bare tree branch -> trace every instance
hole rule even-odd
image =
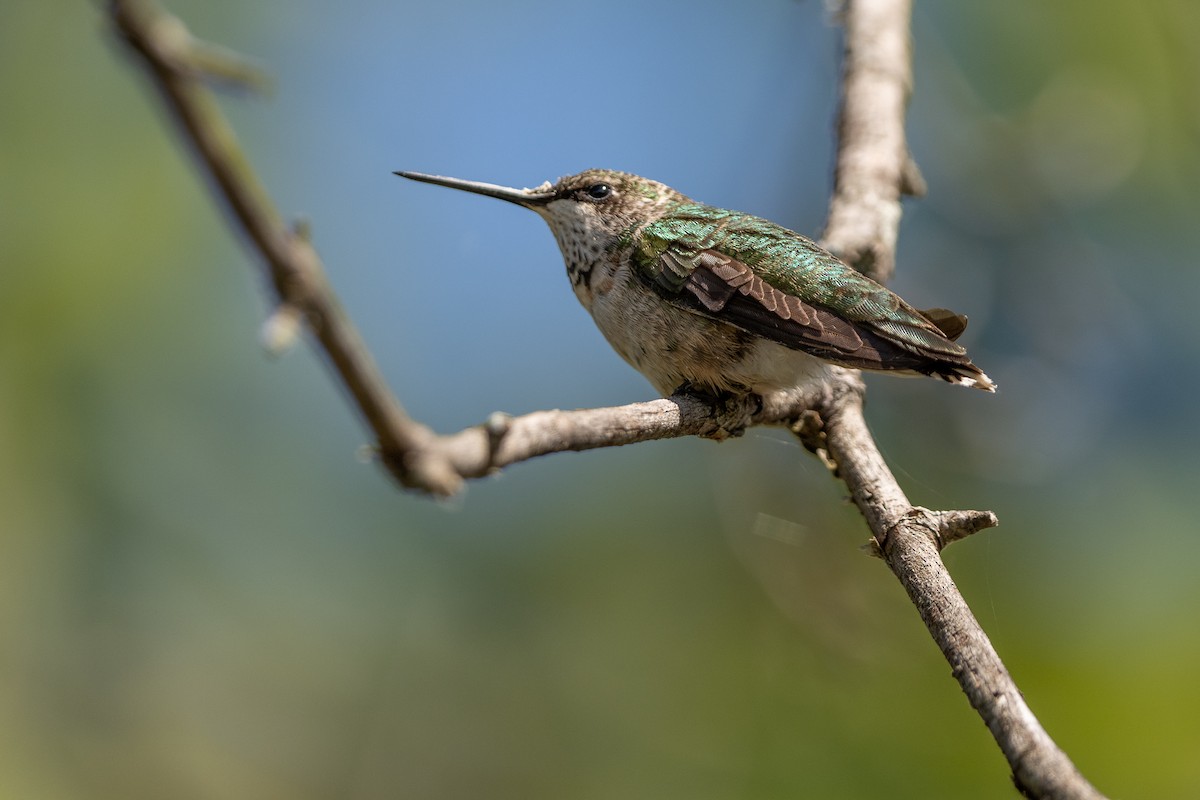
[[[933,511],[911,505],[878,450],[862,416],[863,387],[855,372],[843,371],[824,388],[771,405],[712,407],[689,395],[612,408],[538,412],[518,417],[495,414],[484,424],[442,437],[410,418],[388,388],[353,325],[341,309],[305,230],[286,226],[252,169],[203,79],[246,82],[257,75],[229,53],[197,43],[178,20],[163,12],[150,0],[108,0],[112,21],[129,46],[142,57],[174,118],[238,224],[262,258],[278,303],[263,329],[264,344],[273,351],[286,347],[303,324],[316,336],[320,349],[376,438],[380,460],[401,485],[436,495],[456,493],[465,479],[479,477],[535,456],[689,435],[719,438],[753,424],[786,424],[847,486],[873,534],[872,547],[901,581],[968,698],[989,727],[1011,767],[1018,790],[1032,798],[1101,798],[1041,728],[948,574],[938,552],[949,543],[998,523],[989,511]],[[880,281],[893,271],[902,194],[921,194],[924,184],[908,152],[903,126],[911,79],[909,34],[910,0],[848,0],[845,4],[845,56],[835,187],[824,244]]]
[[[934,511],[912,506],[890,471],[865,423],[860,386],[832,390],[832,402],[823,408],[824,438],[834,473],[844,481],[873,534],[873,544],[904,587],[970,701],[989,728],[1013,770],[1013,781],[1024,796],[1035,798],[1102,798],[1041,727],[945,568],[939,550],[950,542],[999,523],[991,512]],[[881,281],[893,271],[902,193],[923,189],[904,134],[905,109],[911,86],[910,0],[848,0],[845,7],[845,53],[835,192],[823,243]]]
[[[923,179],[908,152],[903,125],[912,82],[909,25],[911,0],[848,0],[844,5],[844,44],[841,109],[839,113],[835,184],[823,245],[877,281],[886,282],[894,270],[896,242],[901,211],[899,200],[901,193],[920,195],[926,190]]]
[[[826,424],[826,439],[832,460],[874,533],[873,544],[904,587],[970,701],[983,718],[1013,769],[1013,780],[1025,796],[1033,798],[1102,798],[1043,730],[939,558],[941,547],[973,528],[997,524],[991,512],[935,512],[911,506],[886,465],[864,423],[859,393],[850,393],[834,405]]]

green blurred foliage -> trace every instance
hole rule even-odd
[[[856,550],[866,531],[823,469],[785,436],[759,430],[734,443],[675,441],[520,464],[447,506],[400,493],[353,455],[364,434],[317,358],[304,348],[271,363],[254,346],[264,293],[136,67],[109,37],[99,6],[63,0],[17,0],[0,6],[0,636],[0,797],[842,798],[1013,797],[1004,765],[892,577]],[[995,399],[921,382],[873,380],[868,414],[912,499],[927,506],[995,508],[1004,526],[948,550],[950,568],[1047,729],[1111,796],[1185,798],[1200,795],[1199,585],[1200,551],[1190,496],[1197,484],[1195,397],[1200,339],[1194,321],[1200,173],[1200,9],[1187,1],[917,3],[912,146],[932,185],[929,198],[908,204],[897,286],[972,312],[971,349],[1003,388]],[[312,7],[178,4],[193,28],[234,47],[308,66],[326,85],[278,70],[280,111],[240,97],[225,102],[269,176],[302,196],[304,168],[325,156],[280,133],[294,88],[321,109],[337,91],[333,68],[356,69],[352,51],[325,44]],[[380,356],[403,396],[434,407],[457,375],[455,342],[417,334],[398,313],[368,338],[392,341]],[[517,380],[476,384],[445,402],[469,424],[508,402],[525,409],[564,402]],[[349,246],[329,262],[334,281],[367,298],[376,277]],[[590,354],[569,381],[595,403],[639,399],[589,380]],[[335,152],[354,151],[371,119],[319,128]],[[362,225],[359,199],[338,194],[348,226]],[[318,216],[317,233],[337,246],[338,222]],[[826,139],[832,103],[806,123]],[[291,116],[295,129],[315,138],[315,119]],[[427,374],[403,369],[411,357],[439,366]],[[807,187],[805,203],[824,203],[824,187]]]

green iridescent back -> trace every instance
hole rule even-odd
[[[684,279],[664,270],[662,256],[669,251],[685,261],[708,249],[744,263],[768,284],[807,303],[827,308],[848,321],[868,325],[897,342],[956,356],[965,354],[965,349],[946,338],[925,316],[886,288],[858,272],[808,238],[762,218],[745,213],[690,202],[678,204],[657,219],[641,226],[633,236],[633,262],[646,280],[664,288],[679,290]]]

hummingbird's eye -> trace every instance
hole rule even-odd
[[[585,192],[588,198],[595,200],[604,200],[612,194],[612,187],[606,183],[596,183],[586,188]]]

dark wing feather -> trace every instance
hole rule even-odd
[[[966,329],[969,319],[964,315],[943,308],[921,309],[919,313],[937,327],[946,338],[952,341],[956,341]]]
[[[627,235],[636,274],[670,303],[781,344],[841,364],[858,368],[915,372],[993,391],[993,383],[971,363],[964,348],[953,341],[965,329],[966,318],[938,308],[921,313],[884,287],[861,274],[807,238],[753,215],[687,202],[672,208],[670,213],[630,229]]]
[[[672,251],[663,252],[658,289],[672,302],[694,312],[719,319],[748,332],[844,366],[874,370],[897,370],[938,376],[953,382],[986,382],[959,346],[953,344],[945,334],[960,334],[966,319],[940,309],[922,313],[920,320],[930,330],[920,330],[917,338],[909,325],[892,319],[851,320],[771,285],[738,259],[707,249],[689,258]],[[923,347],[913,341],[932,340],[933,347]]]
[[[890,341],[886,334],[873,330],[872,326],[851,322],[826,309],[810,304],[767,283],[741,262],[713,251],[705,251],[694,257],[692,271],[682,283],[682,291],[677,297],[682,305],[720,319],[752,333],[795,349],[800,349],[842,365],[868,369],[915,369],[927,359]]]

